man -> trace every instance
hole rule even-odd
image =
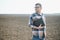
[[[42,12],[41,14],[42,6],[40,3],[36,3],[35,6],[35,13],[32,14],[29,19],[29,27],[33,28],[32,29],[32,32],[33,36],[32,40],[45,40],[46,32],[46,23],[45,18],[43,14]]]

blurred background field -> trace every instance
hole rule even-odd
[[[30,27],[28,27],[29,16],[31,15],[25,14],[0,14],[0,40],[31,40],[32,38],[32,32],[30,31],[32,31]],[[60,40],[60,15],[58,14],[59,15],[51,14],[46,14],[45,17],[46,15],[47,28],[46,32],[47,30],[46,34],[47,32],[47,35],[46,40]]]

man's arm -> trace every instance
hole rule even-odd
[[[45,25],[44,28],[46,28],[46,19],[44,15],[43,16],[42,18]]]
[[[45,25],[44,28],[44,32],[46,38],[46,20],[45,16],[43,16],[43,20]]]

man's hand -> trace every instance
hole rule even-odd
[[[35,26],[32,28],[36,29],[40,29],[45,28],[41,26],[41,25],[37,27]]]
[[[35,29],[39,29],[39,27],[34,26],[33,28]]]
[[[41,26],[42,24],[39,26],[39,29],[45,28]]]

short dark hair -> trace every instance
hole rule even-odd
[[[41,3],[36,3],[35,6],[40,5],[38,6],[42,7]]]

